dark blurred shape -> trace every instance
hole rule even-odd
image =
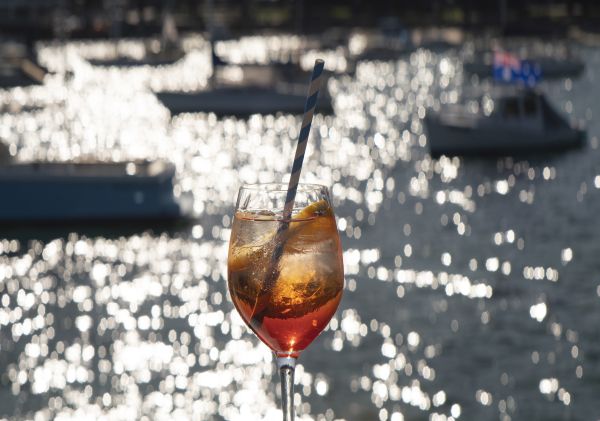
[[[0,43],[0,88],[5,88],[21,86],[26,86],[43,83],[47,70],[38,63],[33,49],[23,43],[11,40]]]

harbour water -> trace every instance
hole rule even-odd
[[[600,205],[599,84],[600,49],[574,46],[587,65],[581,78],[542,82],[540,87],[558,110],[588,127],[588,146],[562,154],[494,159],[430,158],[423,123],[426,109],[438,102],[457,102],[464,88],[459,53],[418,50],[393,62],[361,62],[354,76],[337,73],[329,81],[336,114],[316,117],[303,171],[303,180],[331,185],[344,251],[346,282],[340,309],[326,330],[302,355],[296,377],[297,411],[299,420],[586,420],[599,418],[600,341],[596,321],[600,308],[599,223]],[[175,65],[156,68],[94,68],[83,57],[115,51],[109,43],[75,42],[42,46],[39,58],[53,73],[42,86],[0,92],[0,107],[16,110],[0,114],[0,136],[17,159],[66,160],[94,156],[105,160],[166,158],[177,166],[176,196],[192,201],[196,219],[188,225],[149,230],[135,227],[0,228],[0,419],[103,419],[278,420],[278,378],[270,351],[251,334],[231,305],[226,286],[226,257],[234,199],[241,183],[281,181],[289,169],[301,116],[253,116],[248,119],[218,118],[209,114],[184,114],[171,119],[151,90],[205,87],[210,70],[208,45],[198,36],[183,40],[188,55]],[[295,36],[252,37],[227,46],[234,59],[259,61],[280,56],[302,41]],[[120,46],[135,52],[141,43],[130,41]],[[470,78],[467,82],[485,90],[485,83]]]

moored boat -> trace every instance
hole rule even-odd
[[[196,92],[161,92],[156,94],[158,99],[168,108],[172,115],[189,112],[198,112],[213,113],[219,116],[231,116],[246,117],[253,114],[274,114],[279,113],[300,114],[304,111],[305,95],[256,86],[242,87],[226,87]],[[320,98],[317,107],[318,113],[332,113],[331,101],[327,98]]]
[[[562,116],[557,113],[542,94],[532,89],[519,89],[500,95],[490,103],[491,99],[479,109],[484,111],[473,112],[462,106],[454,106],[446,107],[437,112],[429,110],[425,118],[429,147],[431,155],[512,155],[534,151],[549,152],[581,146],[585,140],[585,132],[579,128],[571,126]]]
[[[0,195],[3,199],[0,209],[0,222],[56,221],[101,220],[154,220],[175,219],[181,216],[180,206],[174,198],[173,189],[174,165],[165,162],[131,161],[133,162],[57,163],[44,162],[10,163],[0,165]]]
[[[172,114],[201,112],[214,113],[219,116],[231,116],[246,117],[253,114],[273,114],[280,113],[303,114],[306,97],[306,87],[310,77],[310,73],[302,70],[297,65],[290,63],[252,64],[230,64],[220,59],[211,47],[213,66],[213,72],[208,89],[190,92],[170,91],[156,92],[156,96]],[[317,112],[324,114],[329,114],[333,112],[332,101],[327,89],[327,78],[322,83],[317,106]]]

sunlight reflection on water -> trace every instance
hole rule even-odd
[[[303,181],[331,184],[345,250],[346,288],[341,307],[321,338],[303,355],[296,376],[299,420],[398,420],[426,417],[432,420],[471,419],[525,419],[552,414],[591,416],[594,405],[584,373],[598,373],[593,363],[599,345],[578,332],[594,333],[593,325],[573,313],[563,295],[577,294],[581,307],[597,309],[600,289],[571,286],[592,261],[578,240],[591,242],[583,227],[567,225],[576,216],[584,222],[592,218],[581,202],[596,209],[599,168],[591,161],[576,165],[569,157],[540,162],[509,159],[482,162],[443,157],[434,161],[427,153],[423,118],[427,108],[458,101],[462,74],[457,55],[418,50],[395,63],[367,62],[359,65],[354,77],[338,73],[329,82],[336,115],[316,116],[303,170]],[[176,195],[192,194],[197,222],[191,229],[171,234],[142,234],[104,238],[77,234],[47,242],[0,239],[0,360],[2,364],[0,417],[50,419],[280,419],[272,354],[250,334],[230,303],[226,286],[226,259],[231,209],[239,184],[285,180],[300,124],[300,116],[253,116],[248,119],[218,118],[210,114],[183,114],[172,119],[151,91],[165,89],[193,90],[205,87],[210,71],[208,48],[202,37],[189,37],[183,42],[188,56],[171,66],[125,69],[92,67],[84,58],[114,55],[114,44],[76,41],[65,46],[50,44],[41,49],[40,58],[51,71],[44,86],[0,92],[0,107],[25,107],[21,112],[0,114],[0,135],[17,159],[170,159],[177,167]],[[303,41],[297,37],[253,37],[219,46],[234,59],[252,61],[289,56]],[[583,94],[590,78],[568,85],[544,84],[562,107],[591,122],[590,100]],[[124,41],[115,50],[137,56],[142,42]],[[581,105],[565,106],[574,91],[579,92]],[[599,62],[597,51],[589,51],[591,63]]]

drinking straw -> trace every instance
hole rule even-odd
[[[252,318],[261,322],[264,316],[262,308],[260,314],[254,315],[260,297],[270,290],[279,275],[278,266],[279,261],[283,253],[284,245],[284,235],[288,228],[294,206],[295,198],[298,186],[305,153],[313,117],[322,80],[322,74],[324,67],[324,61],[316,58],[308,90],[305,106],[301,129],[299,135],[287,191],[286,200],[281,221],[274,239],[275,243],[274,249],[266,275],[264,282],[258,295],[252,313]]]
[[[284,208],[283,217],[284,220],[289,220],[292,213],[297,189],[310,130],[317,101],[322,78],[321,77],[324,66],[324,61],[318,58],[315,62],[304,110],[304,115],[297,145],[287,192],[286,201]]]

